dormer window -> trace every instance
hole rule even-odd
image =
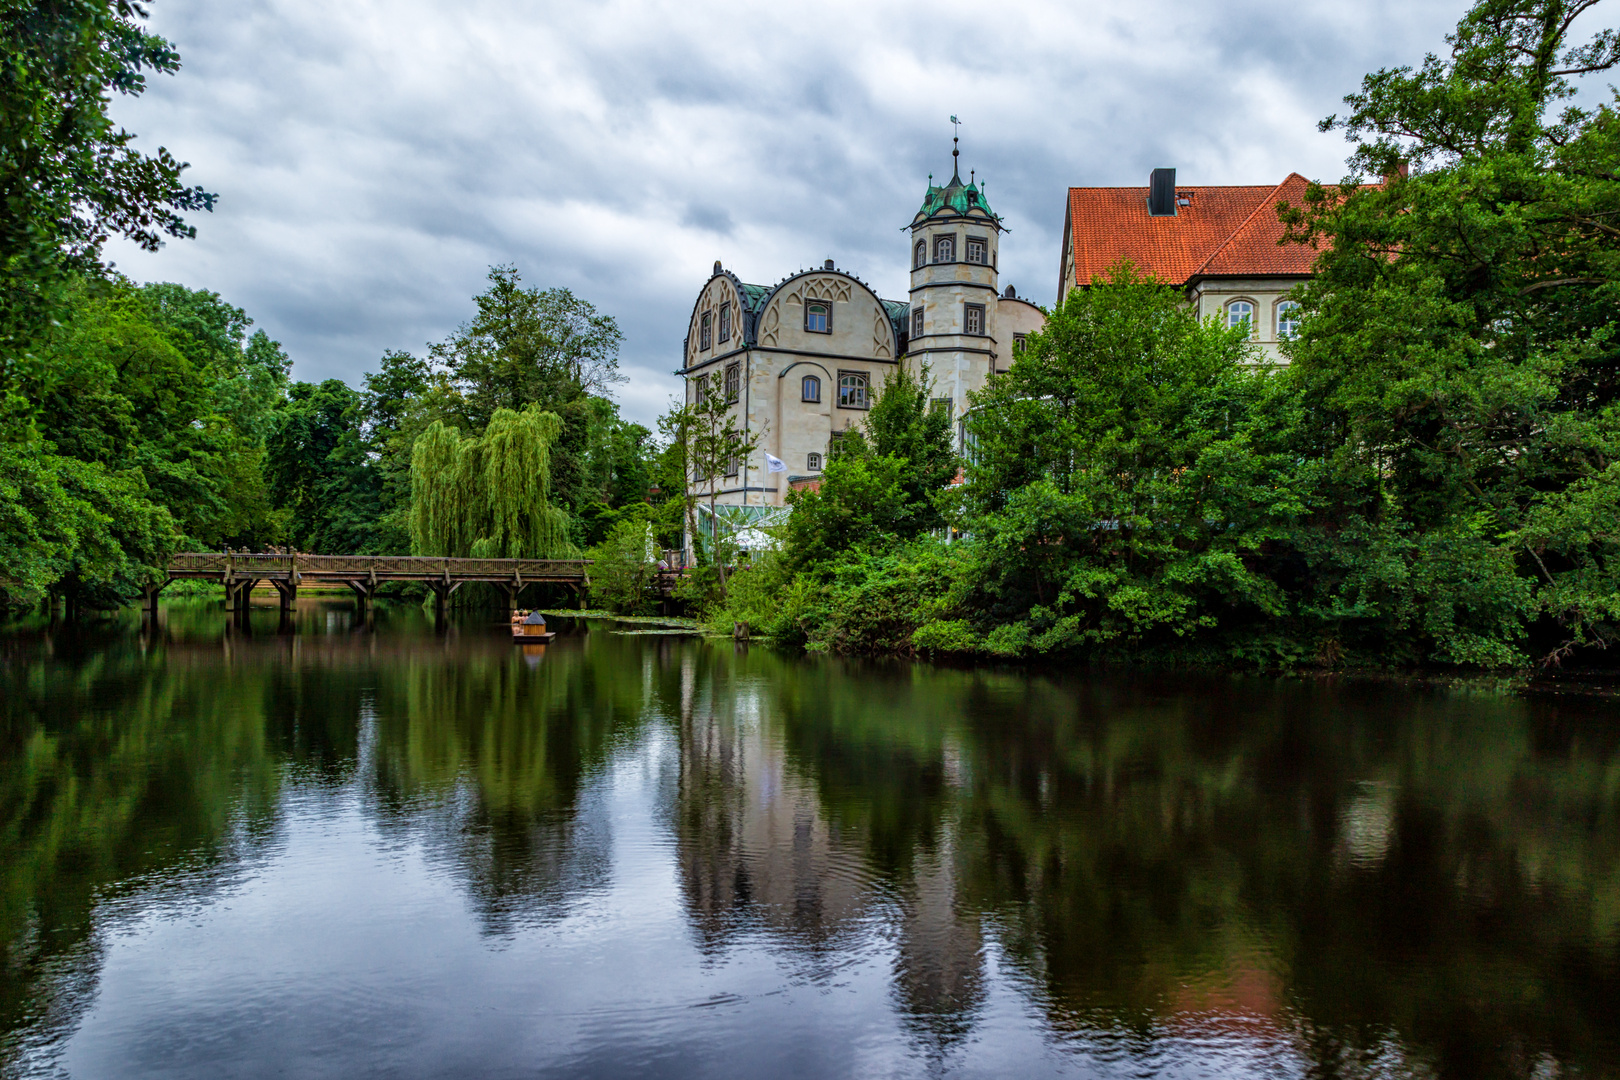
[[[920,269],[926,265],[927,259],[927,250],[926,241],[920,240],[916,243],[914,250],[914,269]]]
[[[912,316],[912,326],[911,337],[915,339],[924,335],[924,308],[920,305],[913,309]]]
[[[984,239],[970,237],[966,242],[966,254],[968,263],[984,265],[987,261],[987,244]]]
[[[815,333],[830,333],[830,320],[831,310],[829,302],[812,301],[805,304],[805,331]]]
[[[722,304],[719,310],[719,327],[718,340],[723,343],[729,341],[731,337],[731,304],[727,302]]]
[[[700,350],[709,350],[712,346],[712,313],[704,312],[700,318]]]
[[[806,375],[801,381],[801,401],[811,403],[820,403],[821,385],[819,378],[813,375]]]
[[[935,239],[934,250],[934,263],[947,263],[955,261],[954,244],[954,236],[942,236]]]

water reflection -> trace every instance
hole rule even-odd
[[[278,633],[273,609],[226,636],[216,607],[173,605],[155,629],[127,621],[86,633],[27,626],[4,638],[0,685],[0,1028],[8,1072],[50,1065],[202,1075],[237,1067],[232,1011],[203,1013],[161,961],[159,939],[205,966],[262,965],[290,954],[319,975],[234,991],[289,1014],[330,1016],[326,1045],[306,1026],[255,1027],[258,1054],[324,1044],[305,1072],[372,1070],[392,1052],[403,1075],[480,1072],[755,1075],[789,1052],[808,1075],[973,1073],[1529,1076],[1620,1071],[1620,753],[1612,705],[1371,684],[1154,676],[1055,678],[794,658],[689,640],[575,631],[530,656],[476,620],[440,632],[417,610],[379,608],[375,633],[356,628],[344,607],[301,603],[293,632]],[[301,897],[348,881],[376,882],[363,901],[319,909],[330,938],[397,943],[337,959],[242,914],[259,897]],[[208,1054],[130,1046],[140,1025],[219,1040]],[[239,918],[242,956],[197,943]],[[154,931],[153,914],[178,912],[202,929]]]

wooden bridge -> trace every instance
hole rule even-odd
[[[409,581],[427,584],[435,595],[436,607],[441,616],[450,595],[467,582],[489,583],[503,590],[509,611],[516,607],[518,596],[527,585],[542,583],[569,585],[582,600],[588,583],[589,560],[491,559],[399,556],[318,555],[299,553],[224,552],[216,553],[182,553],[170,558],[166,580],[146,588],[142,605],[155,614],[159,595],[170,582],[181,579],[217,580],[224,586],[227,612],[245,611],[251,590],[265,582],[277,589],[284,613],[295,600],[300,583],[344,584],[353,590],[362,606],[369,608],[378,586],[386,582]]]

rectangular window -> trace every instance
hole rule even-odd
[[[973,304],[965,304],[964,309],[964,333],[971,335],[984,335],[985,317],[985,305]]]
[[[912,318],[912,328],[911,337],[915,338],[923,336],[924,328],[924,309],[919,305],[913,309]]]
[[[738,402],[740,391],[740,364],[734,363],[726,366],[724,374],[724,386],[727,404]]]
[[[718,340],[723,343],[729,341],[731,337],[731,307],[729,302],[722,304],[719,310],[719,325]]]
[[[695,381],[695,394],[694,399],[696,405],[701,406],[707,401],[708,391],[709,375],[703,375],[697,377]]]
[[[830,333],[830,323],[831,307],[828,302],[812,301],[805,304],[805,331],[816,333]]]
[[[839,399],[838,404],[840,408],[863,409],[868,408],[868,374],[859,372],[840,371],[839,376]]]
[[[806,463],[807,470],[814,472],[820,471],[822,467],[822,457],[821,453],[811,452],[807,454]]]
[[[1027,334],[1014,334],[1014,341],[1013,350],[1015,354],[1024,352],[1027,346]]]
[[[930,404],[933,409],[943,409],[947,415],[951,414],[953,407],[953,398],[949,396],[932,398]]]
[[[970,237],[966,243],[967,262],[980,265],[987,263],[987,244],[984,239]]]
[[[711,348],[712,342],[712,313],[706,312],[700,316],[700,350],[707,350]]]

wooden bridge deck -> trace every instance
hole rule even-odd
[[[320,555],[297,553],[206,552],[177,554],[169,560],[166,580],[147,588],[144,603],[155,613],[159,594],[168,583],[181,579],[217,580],[225,587],[227,610],[245,611],[249,593],[262,582],[275,587],[285,610],[295,598],[300,583],[341,584],[351,588],[363,605],[368,605],[381,583],[406,581],[424,583],[433,591],[441,613],[449,595],[470,581],[497,586],[505,595],[509,610],[515,608],[519,593],[530,584],[561,584],[571,587],[582,600],[589,582],[590,559],[557,560],[400,556]],[[679,576],[679,570],[660,574],[656,588],[667,594]]]

